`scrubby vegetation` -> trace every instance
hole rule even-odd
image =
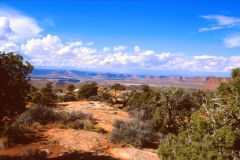
[[[141,91],[136,91],[132,95],[127,104],[127,110],[134,118],[134,120],[127,122],[121,122],[116,121],[115,128],[111,134],[110,140],[118,142],[128,143],[137,146],[143,146],[147,144],[156,143],[158,140],[160,143],[160,137],[163,137],[169,133],[177,134],[181,127],[182,126],[186,126],[187,123],[186,118],[189,117],[194,110],[197,110],[197,106],[195,103],[193,96],[183,90],[184,89],[172,88],[152,89],[148,86],[144,85]],[[157,141],[156,137],[159,137]]]
[[[98,92],[96,91],[98,91],[98,87],[96,82],[93,82],[89,84],[85,84],[79,89],[78,94],[78,98],[81,99],[86,99],[92,96],[96,96]]]
[[[117,143],[121,143],[130,144],[137,147],[152,147],[158,145],[158,155],[163,160],[183,160],[187,159],[196,160],[200,159],[213,160],[227,160],[240,159],[240,74],[240,68],[232,70],[232,80],[228,83],[222,83],[216,91],[188,91],[177,88],[154,88],[144,85],[141,90],[123,91],[126,88],[120,84],[115,84],[110,88],[114,91],[98,91],[98,87],[96,83],[84,84],[75,95],[74,91],[74,86],[70,85],[67,92],[63,91],[57,91],[65,96],[59,97],[58,101],[69,101],[77,99],[104,101],[113,104],[120,104],[132,117],[130,121],[117,120],[113,123],[114,128],[110,135],[110,141]],[[33,67],[20,56],[12,53],[0,53],[1,64],[0,69],[1,80],[0,87],[0,99],[1,103],[0,112],[0,147],[7,147],[19,141],[19,137],[24,138],[25,134],[34,130],[43,131],[45,124],[52,123],[61,128],[69,128],[89,130],[104,133],[103,129],[95,126],[96,122],[93,119],[91,115],[80,112],[64,112],[51,107],[56,106],[57,96],[49,82],[44,88],[39,90],[29,84],[27,76],[32,71]],[[27,101],[33,103],[27,110],[25,106]]]
[[[240,149],[239,145],[240,141],[240,118],[239,98],[240,84],[240,69],[234,69],[232,72],[232,80],[228,83],[222,83],[217,90],[213,97],[202,96],[203,102],[199,110],[193,113],[188,124],[185,130],[181,130],[178,134],[168,134],[167,137],[159,147],[159,156],[163,159],[205,159],[209,160],[216,159],[239,159],[240,157],[239,153]]]
[[[67,89],[68,91],[72,93],[74,91],[75,87],[73,84],[70,84]]]
[[[101,92],[96,95],[92,96],[91,95],[88,99],[88,100],[93,101],[98,101],[111,102],[112,98],[111,94],[110,94],[106,92]]]
[[[18,117],[17,122],[27,124],[27,125],[31,124],[35,122],[42,124],[50,123],[51,122],[62,121],[63,119],[62,115],[57,112],[56,112],[51,108],[40,105],[37,105],[36,107],[28,109],[28,110],[23,113]]]
[[[189,159],[196,160],[201,159],[214,160],[227,159],[231,160],[240,158],[240,149],[239,145],[240,141],[240,118],[240,110],[239,105],[240,100],[239,96],[240,86],[240,68],[232,70],[232,80],[228,83],[222,83],[215,92],[203,91],[186,92],[182,89],[172,88],[154,90],[145,86],[143,90],[134,93],[129,100],[127,109],[131,115],[138,119],[138,123],[134,123],[135,120],[128,122],[117,121],[113,124],[115,128],[111,134],[110,140],[117,142],[127,143],[136,146],[143,146],[145,140],[140,138],[142,137],[141,132],[146,131],[152,131],[149,133],[156,133],[160,135],[158,138],[159,142],[158,154],[161,159],[166,160],[181,160]],[[152,121],[152,128],[140,128],[141,124],[147,123],[148,121]],[[147,136],[149,141],[155,142],[157,141],[151,138],[151,134]]]
[[[110,141],[117,143],[123,143],[130,144],[137,147],[144,147],[148,146],[157,141],[158,141],[158,136],[155,132],[153,127],[153,123],[150,121],[146,121],[144,122],[138,119],[135,119],[129,122],[128,122],[120,120],[116,120],[113,125],[115,127],[110,136]]]
[[[75,101],[76,100],[76,96],[73,94],[65,94],[63,95],[58,97],[58,101],[60,102],[64,102]]]
[[[47,83],[45,87],[44,87],[40,90],[38,90],[34,87],[32,85],[31,90],[30,97],[30,101],[36,104],[38,104],[49,107],[54,107],[56,103],[57,97],[57,96],[53,90],[52,88],[53,88],[51,83]]]
[[[125,86],[119,83],[116,83],[110,87],[112,88],[111,89],[118,90],[122,91],[120,90],[125,90],[126,89]]]

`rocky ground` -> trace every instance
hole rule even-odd
[[[97,125],[103,128],[108,132],[104,134],[90,131],[69,129],[60,129],[52,125],[46,126],[46,130],[42,132],[36,133],[37,139],[33,141],[26,144],[20,144],[16,146],[12,147],[8,149],[4,149],[0,150],[0,153],[4,153],[13,159],[33,151],[38,150],[47,154],[49,159],[83,160],[84,159],[123,160],[159,160],[157,155],[157,151],[153,149],[141,149],[130,146],[129,145],[115,144],[110,143],[108,140],[109,133],[113,128],[112,125],[115,119],[121,119],[128,120],[130,119],[127,113],[122,111],[123,110],[114,109],[105,103],[99,102],[77,101],[75,102],[60,103],[58,109],[68,112],[77,111],[81,111],[85,113],[89,113],[93,115],[93,117],[98,123]]]

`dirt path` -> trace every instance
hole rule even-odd
[[[139,149],[132,147],[123,147],[120,145],[116,145],[108,142],[108,138],[102,134],[88,131],[78,130],[65,129],[63,130],[59,129],[51,130],[47,131],[47,136],[54,141],[57,141],[65,147],[70,148],[76,150],[81,150],[87,152],[93,152],[101,154],[105,154],[118,159],[131,160],[159,160],[159,157],[157,155],[157,151],[152,149]],[[94,119],[98,122],[98,126],[102,127],[107,131],[112,131],[113,128],[112,123],[117,119],[129,120],[130,118],[127,112],[124,112],[120,110],[114,109],[110,106],[105,103],[93,101],[78,101],[74,102],[62,103],[63,107],[60,107],[64,110],[68,112],[77,111],[81,111],[84,113],[88,113],[92,114]]]
[[[57,142],[62,146],[65,148],[68,148],[68,150],[75,151],[79,151],[91,153],[95,153],[97,155],[103,155],[111,157],[115,159],[122,160],[159,160],[159,159],[156,153],[156,150],[148,149],[138,149],[130,146],[126,147],[108,142],[108,139],[102,134],[94,132],[81,130],[65,129],[51,129],[46,132],[45,131],[45,135],[49,137],[49,141],[52,142]]]
[[[18,145],[14,147],[7,149],[2,150],[2,152],[0,148],[0,153],[3,152],[12,158],[9,160],[19,160],[19,156],[20,157],[25,154],[27,150],[38,150],[47,149],[50,154],[48,157],[49,160],[115,160],[159,160],[157,155],[157,151],[152,149],[138,149],[131,146],[127,146],[119,144],[113,144],[108,141],[108,136],[103,134],[90,131],[69,129],[60,129],[55,127],[55,125],[48,125],[46,131],[38,133],[43,138],[35,142],[27,144]],[[120,110],[114,109],[110,106],[105,103],[99,102],[76,101],[72,102],[60,103],[59,111],[60,110],[68,112],[81,111],[84,113],[89,113],[93,115],[93,117],[98,123],[97,125],[101,127],[110,132],[113,128],[112,123],[117,119],[129,120],[130,118],[126,112]],[[0,160],[1,160],[1,153],[0,155]]]

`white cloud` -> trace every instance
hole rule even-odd
[[[13,52],[11,51],[18,52],[19,52],[20,48],[19,46],[11,42],[10,43],[6,43],[1,46],[0,47],[0,51],[3,52],[7,52],[5,53],[9,52]]]
[[[209,31],[223,29],[224,27],[217,26],[219,27],[214,27],[206,28],[208,27],[201,28],[200,27],[199,32]]]
[[[80,41],[75,41],[77,42],[70,42],[68,43],[70,47],[74,47],[83,45],[84,44]]]
[[[210,20],[214,20],[217,21],[218,24],[222,26],[232,26],[238,24],[239,24],[240,20],[240,18],[226,16],[220,15],[205,15],[200,17]]]
[[[13,30],[11,29],[9,19],[5,17],[0,17],[0,41],[3,40],[8,40],[10,36],[13,36],[15,34]]]
[[[105,47],[101,52],[94,48],[86,47],[82,46],[80,41],[66,43],[62,43],[61,39],[57,36],[49,35],[41,38],[34,38],[19,46],[13,43],[6,43],[0,46],[0,50],[11,51],[17,51],[22,54],[27,56],[29,61],[35,66],[66,67],[79,68],[77,69],[86,68],[99,68],[115,70],[120,68],[122,69],[155,70],[157,71],[162,70],[185,70],[197,72],[228,72],[233,68],[240,65],[240,56],[229,57],[215,56],[210,55],[188,56],[182,54],[166,52],[158,53],[152,50],[140,50],[140,47],[134,47],[133,52],[121,51],[112,51],[112,53],[108,47]]]
[[[192,58],[197,59],[212,59],[216,58],[216,56],[204,55],[200,56],[195,56]]]
[[[240,35],[234,35],[236,36],[232,36],[230,37],[224,38],[224,42],[225,46],[229,48],[240,47]]]
[[[110,50],[110,48],[108,47],[104,47],[103,50],[103,52],[109,52]]]
[[[114,46],[113,50],[116,51],[122,51],[126,49],[128,47],[121,45],[117,46]]]
[[[199,32],[210,31],[222,29],[227,27],[230,28],[228,27],[233,27],[239,25],[240,25],[240,18],[232,17],[221,15],[203,15],[205,16],[200,16],[200,17],[208,20],[212,20],[216,22],[215,23],[213,27],[207,27],[201,28],[200,27]]]
[[[3,25],[8,28],[7,29],[8,32],[6,33],[15,33],[13,34],[4,35],[7,36],[4,40],[16,40],[30,38],[38,36],[42,29],[43,28],[39,27],[36,20],[30,17],[24,15],[16,11],[8,9],[5,9],[1,8],[0,11],[0,17],[3,17],[0,22],[1,26],[0,29]],[[2,34],[1,32],[0,34]],[[2,39],[3,41],[3,38]]]
[[[134,49],[135,52],[140,52],[141,50],[139,46],[135,46]]]
[[[85,44],[88,46],[90,46],[94,44],[94,42],[89,42]]]
[[[27,42],[27,43],[22,45],[21,47],[24,53],[25,54],[32,55],[36,54],[41,55],[51,55],[57,53],[59,50],[64,48],[64,47],[59,38],[60,37],[55,36],[51,36],[50,34],[45,37],[42,38],[32,39],[28,41]]]

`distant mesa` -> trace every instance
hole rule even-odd
[[[202,87],[201,88],[201,89],[210,90],[214,90],[219,86],[221,82],[226,83],[228,83],[229,82],[231,78],[220,77],[210,76],[206,78],[208,78],[208,79],[207,83]]]
[[[135,79],[140,78],[136,75],[132,75],[131,78],[133,79]]]
[[[203,83],[208,81],[209,79],[209,77],[194,77],[192,81],[196,83]]]
[[[152,79],[153,77],[149,75],[144,78],[146,79]]]
[[[186,84],[190,86],[193,85],[198,87],[195,88],[210,90],[214,90],[219,86],[221,82],[229,82],[230,78],[218,77],[213,76],[205,77],[198,77],[200,76],[195,77],[173,76],[145,75],[126,74],[118,73],[110,73],[83,71],[70,70],[38,69],[34,69],[30,77],[34,79],[47,80],[57,83],[58,83],[56,87],[60,87],[61,89],[63,85],[65,87],[62,83],[79,83],[80,79],[91,80],[127,80],[142,81],[146,80],[147,83],[170,84],[170,85],[174,84],[179,86],[184,85]]]

